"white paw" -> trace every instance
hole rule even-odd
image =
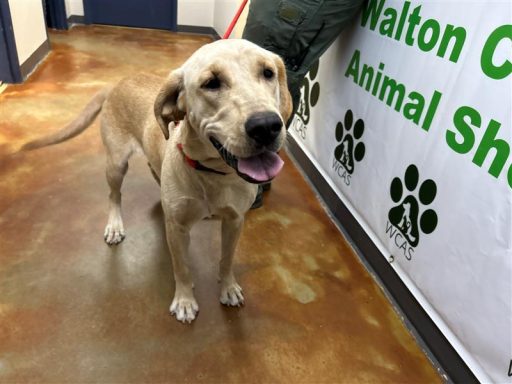
[[[107,244],[112,245],[118,244],[122,242],[123,241],[125,237],[125,233],[124,229],[122,225],[114,225],[108,224],[105,229],[104,235],[104,239]]]
[[[244,299],[241,287],[237,283],[233,283],[227,286],[226,286],[221,289],[220,302],[225,305],[232,306],[239,306],[244,305]]]
[[[193,297],[191,298],[179,297],[175,297],[170,307],[170,313],[175,316],[177,320],[186,323],[191,323],[195,319],[197,314],[199,310],[198,305],[196,301]]]

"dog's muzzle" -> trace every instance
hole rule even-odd
[[[216,139],[210,136],[210,140],[219,153],[223,160],[236,171],[239,176],[250,183],[258,184],[267,182],[273,179],[281,170],[284,164],[284,163],[277,153],[267,150],[265,150],[260,154],[246,158],[239,158],[234,155],[225,149],[221,143]]]

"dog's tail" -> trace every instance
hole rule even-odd
[[[61,130],[47,136],[36,139],[25,144],[21,147],[20,151],[32,150],[46,146],[57,144],[72,138],[78,135],[87,129],[93,122],[100,112],[105,101],[111,89],[109,88],[105,88],[97,93],[78,116],[78,117],[68,124]]]

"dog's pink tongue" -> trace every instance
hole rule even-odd
[[[280,172],[284,164],[283,160],[275,153],[270,151],[266,151],[259,155],[247,158],[238,158],[238,171],[246,175],[259,182],[264,182],[272,179]]]

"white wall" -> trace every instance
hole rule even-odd
[[[22,64],[47,40],[46,27],[43,9],[41,0],[9,0],[9,4],[13,27],[14,34],[17,50],[19,63]]]
[[[231,21],[235,14],[239,4],[239,0],[215,0],[214,17],[214,22],[213,26],[217,33],[222,36],[227,29]]]
[[[213,26],[217,33],[221,36],[225,33],[231,21],[235,15],[239,7],[243,0],[215,0],[214,19]],[[236,25],[232,33],[231,34],[230,38],[240,38],[243,31],[243,29],[247,15],[249,4],[247,4]]]
[[[177,24],[179,25],[212,27],[213,23],[215,0],[178,0],[178,9]]]
[[[65,0],[66,10],[66,14],[68,18],[71,15],[82,16],[84,15],[83,0]]]
[[[178,0],[178,25],[213,27],[221,37],[227,29],[239,6],[243,0]],[[247,5],[230,37],[237,38],[241,37],[249,6]]]
[[[240,16],[231,36],[233,38],[241,38],[246,22],[248,14],[249,7],[250,5],[250,0],[246,5],[241,15]],[[239,0],[238,3],[242,3],[242,0]],[[232,18],[234,16],[234,12],[233,11],[233,15]]]

